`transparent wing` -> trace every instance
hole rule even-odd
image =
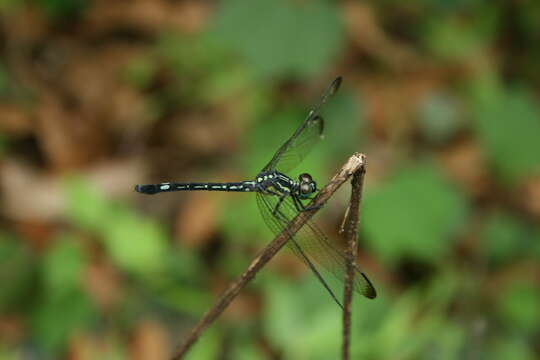
[[[309,256],[305,253],[296,240],[295,236],[291,236],[287,243],[288,248],[308,266],[336,303],[343,309],[343,306],[332,289],[317,268],[309,258]],[[279,219],[272,215],[272,211],[273,207],[271,203],[267,201],[267,196],[257,193],[257,202],[264,220],[270,229],[277,235],[283,230],[284,226],[283,222],[278,220]]]
[[[324,122],[323,117],[317,116],[304,122],[300,128],[295,133],[278,151],[273,158],[262,171],[278,170],[284,173],[286,173],[298,166],[309,153],[316,143],[318,143],[322,137]]]
[[[310,111],[304,121],[295,132],[278,150],[268,164],[264,167],[262,171],[267,171],[276,169],[282,172],[288,172],[297,166],[307,155],[316,143],[322,138],[324,127],[324,120],[319,114],[321,108],[334,93],[339,89],[342,79],[340,76],[330,84],[319,101]]]
[[[337,289],[326,281],[326,277],[330,276],[337,280],[339,284],[342,284],[345,278],[346,268],[346,259],[344,254],[331,243],[328,240],[322,231],[313,222],[309,221],[288,241],[288,248],[307,265],[330,294],[335,301],[341,306],[341,302],[337,298],[336,294],[342,295],[342,288]],[[297,214],[292,198],[289,196],[282,202],[275,216],[272,213],[279,200],[277,196],[266,195],[257,192],[257,202],[264,220],[272,231],[276,234],[280,233],[286,226],[289,221]],[[365,274],[358,269],[355,264],[356,272],[354,279],[353,287],[356,292],[371,299],[376,297],[376,292],[373,286]]]

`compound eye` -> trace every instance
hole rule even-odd
[[[309,183],[302,183],[300,186],[300,192],[303,194],[310,194],[312,192],[312,188]]]
[[[299,181],[302,183],[308,183],[312,181],[312,176],[306,173],[303,173],[299,175]]]

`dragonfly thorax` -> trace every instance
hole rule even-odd
[[[288,194],[295,193],[298,187],[298,183],[286,175],[277,171],[270,171],[268,172],[262,172],[258,174],[255,180],[257,191],[269,194],[278,195]]]

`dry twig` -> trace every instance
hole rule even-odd
[[[348,245],[346,253],[347,260],[347,265],[344,291],[343,328],[342,360],[348,360],[350,357],[350,340],[351,318],[351,307],[353,292],[353,283],[355,272],[354,264],[357,253],[357,237],[360,203],[362,198],[362,194],[365,171],[365,155],[360,155],[362,161],[362,165],[353,175],[350,203],[344,218],[342,231],[344,232],[347,239]]]

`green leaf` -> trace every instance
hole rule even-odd
[[[161,226],[148,219],[139,217],[129,209],[118,205],[108,200],[98,191],[81,179],[69,179],[66,189],[68,208],[67,216],[71,217],[75,223],[83,227],[96,232],[103,236],[103,241],[108,253],[116,264],[130,271],[147,274],[162,270],[164,266],[163,259],[168,250],[167,238]]]
[[[438,169],[432,165],[421,165],[404,170],[396,175],[380,188],[366,193],[361,228],[371,248],[383,259],[388,262],[394,262],[405,256],[431,262],[436,262],[449,251],[452,245],[452,237],[460,230],[467,213],[468,205],[464,196],[446,182],[442,177]]]
[[[198,341],[196,346],[194,346],[192,350],[188,352],[186,356],[186,360],[210,360],[214,359],[219,358],[220,351],[223,351],[221,342],[220,333],[216,327],[210,327]]]
[[[482,248],[488,258],[493,262],[497,264],[510,261],[519,256],[536,255],[533,249],[537,248],[540,241],[540,233],[515,217],[509,214],[501,212],[495,212],[487,219],[482,232]]]
[[[116,264],[128,270],[142,274],[152,275],[154,273],[164,270],[164,265],[163,261],[168,249],[166,235],[161,226],[148,219],[142,219],[129,211],[120,209],[107,223],[104,233],[104,243],[108,252]]]
[[[33,316],[32,321],[33,328],[36,339],[47,351],[53,353],[61,351],[65,346],[70,337],[79,330],[89,326],[95,317],[95,310],[88,296],[80,289],[72,289],[57,296],[45,293],[46,297],[40,302]]]
[[[3,134],[0,134],[0,158],[7,154],[9,147],[9,140],[7,136]]]
[[[403,351],[405,346],[410,346],[410,341],[406,341],[407,335],[410,331],[410,329],[417,305],[414,297],[410,296],[401,296],[398,301],[395,302],[377,332],[377,340],[380,345],[384,344],[383,355],[386,351],[388,358],[391,358],[393,354],[396,354],[396,350],[400,348],[400,352]],[[410,347],[406,353],[411,352]]]
[[[491,352],[490,356],[486,357],[495,360],[504,360],[508,359],[519,360],[530,360],[537,359],[534,353],[533,347],[528,344],[525,338],[516,336],[508,338],[509,337],[502,337],[499,341],[495,343]]]
[[[153,276],[145,278],[145,286],[152,295],[159,303],[172,309],[198,317],[202,315],[212,304],[212,297],[208,290],[208,270],[201,261],[202,259],[198,257],[194,250],[179,244],[175,247],[174,251],[169,251],[165,256],[163,260],[166,268],[161,276]]]
[[[53,247],[49,250],[44,258],[42,272],[44,285],[49,296],[59,296],[73,291],[81,287],[83,272],[86,265],[86,259],[82,250],[79,244],[74,237],[64,235],[56,240]]]
[[[53,247],[49,249],[43,260],[42,271],[44,291],[32,318],[32,322],[37,339],[46,350],[52,352],[60,351],[77,329],[85,328],[95,318],[94,307],[83,288],[83,274],[86,264],[86,259],[80,246],[72,236],[64,235],[56,240]]]
[[[20,9],[18,8],[22,6],[23,6],[25,2],[24,0],[0,0],[0,11],[1,11],[7,14],[8,12],[12,12]]]
[[[455,13],[459,11],[482,11],[481,5],[482,5],[489,1],[483,0],[454,0],[450,1],[446,0],[416,0],[417,3],[429,5],[431,11],[438,10],[445,13]]]
[[[240,53],[259,75],[267,77],[292,73],[300,76],[309,77],[321,72],[331,65],[343,47],[342,28],[336,6],[332,3],[320,0],[299,3],[283,0],[266,1],[262,0],[231,0],[223,2],[217,13],[215,21],[214,36],[234,48]]]
[[[426,21],[426,25],[421,35],[426,39],[424,41],[429,49],[437,56],[443,59],[452,60],[462,60],[466,58],[471,57],[483,51],[488,48],[496,32],[497,18],[497,10],[493,8],[484,8],[483,16],[474,18],[474,21],[465,21],[463,17],[451,15],[445,18],[441,17],[433,17]]]
[[[267,351],[259,346],[256,341],[256,336],[252,331],[249,337],[242,339],[244,341],[236,341],[233,351],[232,358],[235,359],[242,360],[263,359],[268,357]],[[251,339],[251,342],[246,342]]]
[[[125,77],[128,82],[135,87],[143,89],[149,86],[153,80],[156,75],[157,71],[157,64],[151,59],[147,57],[139,57],[129,62],[124,72]]]
[[[361,310],[356,312],[353,325],[361,323],[361,327],[356,332],[353,327],[353,335],[354,341],[351,348],[354,359],[410,359],[425,358],[426,353],[435,353],[440,359],[458,359],[467,337],[462,325],[447,320],[446,315],[451,303],[445,299],[441,303],[440,290],[449,279],[447,276],[434,280],[433,286],[427,290],[411,289],[397,297],[394,295],[388,298],[382,296],[373,302],[366,303]],[[448,293],[456,294],[450,289]]]
[[[515,89],[508,91],[504,89],[496,82],[491,79],[481,79],[475,85],[473,89],[472,107],[475,131],[485,150],[487,158],[499,177],[504,181],[512,184],[522,180],[526,176],[540,173],[540,122],[540,109],[537,103],[527,90]]]
[[[308,271],[306,281],[296,283],[281,281],[276,278],[265,281],[261,285],[265,291],[265,297],[267,304],[264,309],[264,320],[265,331],[272,344],[285,350],[285,358],[296,359],[323,359],[336,358],[339,352],[340,336],[340,312],[337,306],[315,278]]]
[[[242,89],[249,80],[249,72],[238,60],[238,56],[234,56],[229,48],[211,34],[204,32],[190,35],[173,33],[165,33],[159,40],[156,53],[159,57],[154,62],[165,63],[176,76],[177,81],[172,83],[164,89],[164,93],[158,100],[169,106],[178,106],[179,101],[186,105],[193,106],[219,102]]]
[[[34,260],[24,242],[6,233],[0,232],[0,285],[0,313],[16,307],[27,302],[22,300],[29,300],[33,291],[35,266]]]
[[[273,234],[266,230],[266,226],[260,214],[256,203],[255,194],[250,193],[248,194],[238,194],[238,197],[234,198],[231,196],[226,199],[227,203],[225,208],[220,215],[220,227],[231,241],[236,244],[240,243],[249,244],[255,246],[269,241],[273,238]]]
[[[540,291],[537,285],[530,283],[516,283],[507,291],[503,292],[497,304],[497,311],[499,315],[508,325],[517,330],[532,334],[540,330]]]
[[[112,204],[106,200],[102,193],[81,178],[74,177],[66,179],[65,186],[66,199],[67,203],[66,216],[71,219],[74,223],[86,229],[97,231],[102,231],[106,222],[110,217],[113,210]]]
[[[49,17],[60,20],[68,19],[82,14],[87,8],[89,4],[87,0],[34,0],[32,1],[44,10],[44,11]]]
[[[3,97],[9,95],[12,85],[13,80],[6,66],[3,62],[0,62],[0,95]]]

